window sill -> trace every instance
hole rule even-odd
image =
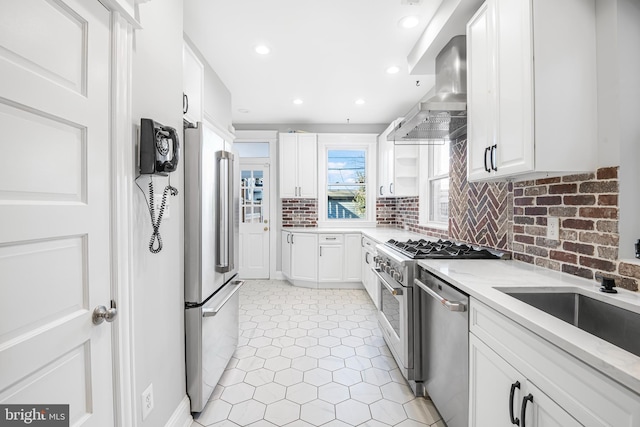
[[[446,223],[426,222],[428,223],[421,223],[417,224],[421,227],[425,227],[428,228],[442,230],[447,232],[449,228],[448,223]]]

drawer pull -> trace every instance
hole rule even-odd
[[[514,425],[520,425],[520,422],[518,418],[514,418],[514,413],[513,409],[514,401],[515,388],[520,389],[520,385],[519,381],[517,381],[511,385],[509,401],[509,411],[511,423]]]
[[[531,393],[529,394],[523,398],[522,402],[521,413],[521,418],[522,422],[521,427],[525,427],[525,419],[527,403],[529,402],[533,402],[533,396]]]

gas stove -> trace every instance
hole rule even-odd
[[[384,244],[411,259],[497,259],[506,258],[503,253],[492,251],[488,249],[476,247],[461,243],[445,240],[429,241],[424,239],[416,240],[399,241],[391,239]]]

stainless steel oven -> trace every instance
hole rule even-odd
[[[413,294],[413,261],[391,249],[383,245],[377,245],[378,255],[374,258],[375,264],[376,285],[378,292],[378,303],[379,307],[378,316],[379,325],[383,333],[384,338],[403,376],[411,383],[413,377],[414,355],[413,335],[415,322]]]
[[[379,310],[378,315],[379,323],[385,339],[404,376],[408,379],[408,372],[413,366],[413,349],[411,337],[413,328],[409,320],[413,318],[412,299],[413,288],[409,287],[404,287],[381,270],[374,270],[377,277],[377,283],[379,294]]]

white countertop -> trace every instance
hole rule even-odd
[[[335,228],[316,228],[282,228],[283,231],[286,231],[298,233],[313,233],[317,234],[344,233],[361,233],[374,240],[382,244],[390,239],[402,240],[406,240],[410,239],[414,240],[423,239],[429,239],[429,237],[421,234],[397,228],[391,227]]]
[[[610,301],[616,305],[640,313],[640,293],[617,288],[619,294],[604,294],[598,291],[599,287],[596,282],[516,261],[492,260],[420,260],[418,264],[465,292],[562,349],[623,385],[640,394],[640,357],[634,355],[506,294],[495,288],[518,287],[572,287],[582,289],[589,296],[599,300]]]

